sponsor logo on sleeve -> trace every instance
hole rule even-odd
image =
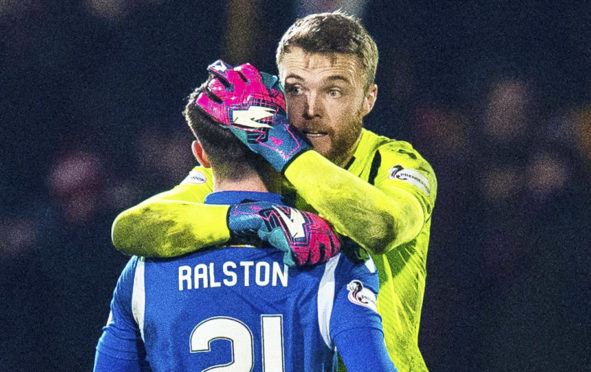
[[[408,183],[418,188],[428,196],[430,195],[430,184],[427,178],[422,174],[418,171],[414,169],[404,169],[401,165],[397,165],[392,167],[389,171],[389,179],[397,179]]]
[[[348,298],[351,303],[361,306],[366,307],[376,312],[377,312],[376,295],[369,289],[364,287],[362,282],[358,280],[352,280],[347,286],[347,290],[349,291]]]
[[[203,172],[199,171],[195,171],[195,170],[190,172],[188,176],[180,183],[183,184],[202,184],[206,183],[207,179],[207,178]]]

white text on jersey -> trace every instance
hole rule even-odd
[[[241,261],[237,263],[232,261],[227,261],[222,264],[222,271],[216,273],[216,264],[212,262],[208,264],[202,263],[193,267],[186,265],[178,267],[178,291],[195,289],[210,288],[216,288],[224,286],[229,287],[239,285],[246,287],[253,285],[261,287],[270,286],[276,287],[277,286],[287,287],[288,283],[288,266],[275,262],[272,263],[263,261],[256,262],[252,261]]]

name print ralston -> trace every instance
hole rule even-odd
[[[186,265],[178,267],[178,291],[197,289],[227,287],[239,285],[246,287],[253,285],[262,287],[269,286],[278,286],[287,287],[289,271],[288,266],[277,262],[253,261],[242,261],[238,262],[230,261],[226,261],[219,267],[220,263],[202,263],[198,264],[193,267]]]

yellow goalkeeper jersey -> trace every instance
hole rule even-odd
[[[427,371],[426,366],[418,346],[418,336],[426,276],[426,261],[430,231],[431,215],[436,198],[437,182],[431,166],[409,143],[383,137],[364,129],[360,141],[352,159],[344,169],[335,165],[314,151],[305,152],[293,161],[285,171],[286,185],[284,194],[300,209],[316,212],[331,223],[338,232],[351,238],[370,253],[379,270],[380,288],[377,305],[383,320],[386,344],[391,357],[399,371]],[[206,195],[212,191],[212,177],[210,168],[196,167],[182,183],[171,190],[157,195],[121,213],[113,224],[113,244],[126,254],[165,257],[176,256],[197,250],[202,247],[226,243],[231,235],[226,224],[227,206],[202,204]]]

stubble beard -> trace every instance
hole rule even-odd
[[[331,145],[325,157],[337,165],[345,167],[353,154],[355,147],[360,136],[363,125],[363,118],[359,109],[356,113],[354,118],[349,122],[345,131],[344,131],[338,136],[333,132],[331,135]]]

